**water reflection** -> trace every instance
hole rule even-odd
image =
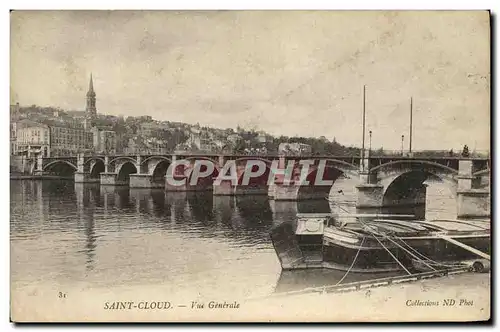
[[[190,215],[194,221],[200,222],[206,225],[210,225],[215,222],[213,216],[213,197],[212,193],[207,191],[201,192],[187,192],[187,204]]]
[[[269,204],[269,200],[267,196],[258,195],[252,196],[242,196],[240,195],[235,197],[236,202],[235,206],[235,210],[239,217],[243,222],[245,227],[250,227],[260,225],[267,225],[272,226],[273,214]]]
[[[80,184],[67,181],[11,181],[11,210],[12,272],[14,280],[32,281],[38,279],[77,281],[88,281],[93,283],[147,281],[165,282],[165,278],[175,278],[177,273],[185,273],[190,278],[199,273],[199,280],[206,280],[206,273],[210,273],[211,277],[221,281],[221,285],[252,277],[257,268],[259,278],[265,278],[266,282],[260,284],[273,285],[281,268],[269,238],[269,232],[273,225],[285,222],[295,222],[297,212],[356,212],[352,193],[333,193],[329,200],[298,202],[277,202],[261,195],[229,196],[213,196],[211,192],[166,192],[161,189],[132,189],[125,187],[101,186],[97,184]],[[331,271],[303,271],[295,273],[283,272],[276,287],[277,291],[298,287],[309,287],[320,283],[333,284],[338,275]],[[439,215],[449,211],[449,198],[438,193],[427,206],[427,210]],[[422,213],[422,207],[409,207],[418,210]],[[253,287],[251,280],[246,287]]]
[[[233,212],[235,208],[235,200],[233,196],[213,196],[213,203],[214,219],[216,223],[220,224],[229,225],[231,224],[231,220],[233,216]]]

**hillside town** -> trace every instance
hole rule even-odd
[[[222,129],[178,122],[156,120],[146,115],[137,117],[108,115],[98,111],[96,104],[97,98],[91,74],[86,98],[86,106],[84,111],[64,110],[56,107],[22,106],[18,103],[10,106],[10,139],[11,155],[18,156],[35,157],[41,155],[45,157],[68,156],[80,153],[89,154],[140,154],[195,153],[250,154],[254,155],[279,153],[307,155],[319,154],[358,155],[359,149],[344,146],[323,136],[316,138],[273,136],[263,131],[254,129],[250,130],[239,127]]]

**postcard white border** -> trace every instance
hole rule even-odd
[[[457,10],[474,9],[478,10],[491,9],[494,14],[500,13],[500,2],[479,0],[471,1],[460,0],[446,1],[427,0],[411,1],[391,1],[387,0],[371,1],[352,0],[348,1],[320,1],[316,0],[300,1],[296,0],[280,1],[261,0],[229,1],[213,1],[191,0],[162,2],[150,0],[135,1],[129,0],[112,1],[94,0],[63,1],[47,0],[42,2],[30,0],[31,1],[3,1],[0,6],[2,7],[0,24],[2,28],[0,36],[2,44],[2,84],[1,103],[3,110],[1,123],[6,127],[1,133],[5,136],[0,145],[0,154],[6,157],[9,153],[8,135],[7,125],[9,121],[8,112],[10,71],[9,58],[9,9],[173,9],[336,9],[340,10],[357,9],[405,9],[436,10],[453,9]],[[3,299],[0,303],[0,311],[2,315],[0,327],[2,331],[8,331],[15,328],[9,321],[9,297],[4,295],[10,294],[9,275],[9,238],[10,230],[9,223],[10,217],[9,186],[7,162],[1,164],[4,176],[0,178],[1,197],[2,197],[0,210],[4,217],[2,235],[3,239],[2,244],[1,269],[2,267],[1,280]],[[101,331],[108,328],[101,326],[79,326],[83,330]],[[361,329],[372,329],[372,327],[337,326],[339,328],[351,331]],[[134,326],[126,329],[130,331],[141,331],[147,327]],[[255,326],[259,331],[277,328],[272,326]],[[494,35],[493,43],[498,45],[498,28]],[[498,95],[498,85],[494,83],[495,89],[491,94]],[[28,326],[23,329],[27,331],[40,327]],[[498,157],[495,152],[494,165],[498,165]],[[59,327],[59,331],[66,331],[71,327]],[[428,330],[438,329],[439,327],[424,327]],[[495,128],[498,128],[498,118],[495,117]],[[191,327],[197,329],[207,328],[202,326]],[[313,327],[301,326],[300,329],[308,329]],[[383,325],[378,327],[383,329],[390,326]],[[182,329],[172,325],[170,329]],[[495,195],[495,206],[499,197]],[[496,77],[497,69],[491,76]],[[495,22],[498,26],[498,15]],[[496,69],[499,61],[495,61]],[[417,329],[410,327],[404,327],[408,329]],[[462,328],[469,328],[467,324]],[[498,135],[494,134],[495,141]],[[499,183],[495,182],[495,187]],[[493,307],[498,309],[498,305]]]

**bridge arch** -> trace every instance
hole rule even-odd
[[[171,158],[164,156],[149,156],[141,161],[139,167],[141,167],[141,172],[145,172],[150,175],[151,175],[152,179],[151,180],[156,184],[155,187],[160,187],[165,185],[165,177],[168,169],[172,162]]]
[[[436,176],[446,183],[456,189],[458,170],[449,167],[435,162],[419,160],[401,160],[399,161],[395,161],[383,164],[370,169],[370,173],[377,175],[377,182],[383,185],[387,188],[391,183],[401,176],[403,176],[408,173],[417,173],[426,174],[427,177]]]
[[[84,165],[89,164],[93,161],[97,161],[99,160],[103,162],[104,162],[105,159],[101,157],[92,157],[90,158],[86,160],[85,159]]]
[[[371,169],[371,172],[377,175],[377,183],[383,185],[382,204],[385,207],[425,205],[427,192],[427,181],[432,180],[446,184],[451,196],[455,197],[457,193],[457,186],[458,182],[457,177],[458,171],[445,165],[429,161],[415,160],[401,160],[380,165]]]
[[[152,165],[151,174],[152,178],[151,181],[158,184],[164,186],[165,184],[165,177],[169,168],[171,164],[172,163],[170,159],[166,158],[164,159],[160,159],[157,161]]]
[[[111,164],[116,163],[119,161],[126,162],[126,161],[130,162],[135,165],[137,161],[136,159],[131,157],[125,156],[119,156],[109,160],[108,164],[109,162],[110,166]]]
[[[168,157],[162,156],[149,156],[141,161],[141,165],[145,164],[151,161],[151,160],[160,161],[168,161],[170,164],[172,161],[172,159]]]
[[[137,173],[137,169],[136,164],[130,161],[124,161],[126,162],[120,164],[116,169],[117,179],[116,183],[119,184],[129,184],[130,182],[130,176],[131,174],[135,174]]]
[[[370,169],[370,172],[377,172],[392,169],[404,168],[410,167],[419,168],[427,170],[434,170],[440,173],[454,174],[458,174],[458,170],[455,169],[442,164],[431,161],[426,160],[410,159],[401,160],[393,161],[379,165]],[[414,167],[417,165],[422,165],[419,167]]]
[[[90,175],[90,178],[94,179],[98,179],[100,177],[100,173],[105,172],[105,167],[104,160],[99,158],[95,158],[97,159],[93,159],[94,163],[92,163],[91,162],[89,171]]]
[[[56,175],[63,176],[73,176],[77,169],[77,166],[70,162],[65,160],[56,160],[50,162],[44,166],[43,167],[43,171],[53,173]]]

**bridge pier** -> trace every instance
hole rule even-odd
[[[98,183],[100,182],[99,178],[91,178],[91,176],[90,172],[86,171],[84,166],[85,164],[84,154],[78,154],[77,157],[77,169],[74,174],[74,182],[77,183]]]
[[[382,207],[383,203],[383,198],[384,186],[377,184],[371,184],[365,183],[367,184],[360,184],[356,186],[357,191],[357,195],[356,208],[377,208]]]
[[[464,190],[457,192],[457,217],[460,218],[485,217],[490,217],[490,194],[487,190],[475,189],[471,189],[469,190]]]
[[[482,189],[474,189],[474,186],[477,182],[477,178],[473,175],[475,171],[473,160],[460,160],[459,165],[457,199],[457,218],[478,217],[489,217],[491,213],[490,210],[490,194],[488,190]]]
[[[357,195],[356,208],[379,208],[383,206],[384,185],[373,183],[376,178],[376,174],[373,174],[368,171],[369,167],[368,160],[364,159],[360,166],[360,170],[359,174],[360,184],[356,185]]]
[[[468,190],[473,188],[473,186],[475,178],[473,175],[474,171],[474,166],[472,160],[460,160],[459,163],[459,167],[457,179],[458,181],[458,189],[459,191],[464,190]]]
[[[41,155],[39,155],[36,160],[36,169],[34,169],[33,174],[33,175],[37,176],[41,176],[45,174],[43,173],[47,173],[43,171],[43,159]]]

